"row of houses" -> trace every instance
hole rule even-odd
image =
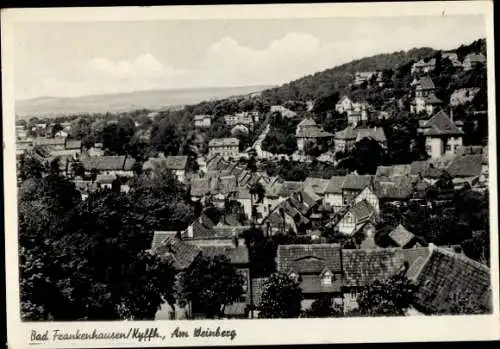
[[[287,275],[298,283],[302,291],[301,311],[309,309],[316,298],[326,296],[330,297],[338,307],[346,313],[358,307],[357,299],[363,288],[378,280],[384,280],[398,274],[405,275],[417,285],[416,294],[407,315],[431,314],[449,311],[454,301],[453,296],[459,294],[469,296],[472,303],[481,308],[491,310],[490,268],[467,257],[457,248],[438,247],[431,244],[426,247],[373,249],[345,249],[336,244],[321,244],[308,244],[278,245],[276,259],[276,270]],[[258,318],[258,307],[267,284],[267,278],[253,278],[250,272],[250,257],[247,248],[238,236],[209,236],[202,238],[182,237],[178,232],[155,232],[151,246],[151,252],[169,260],[176,269],[179,276],[190,269],[199,257],[226,256],[244,279],[243,294],[239,300],[222,308],[221,312],[224,318]],[[172,304],[165,302],[156,315],[156,320],[166,320],[199,318],[203,317],[199,309],[199,304],[176,302]]]
[[[441,57],[444,59],[448,59],[454,67],[458,68],[462,68],[465,72],[473,69],[479,64],[486,64],[486,57],[481,53],[471,53],[466,56],[461,63],[456,52],[443,52]],[[434,70],[436,66],[436,58],[429,59],[423,59],[413,64],[411,70],[411,75],[418,74],[426,74]]]

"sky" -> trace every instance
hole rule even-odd
[[[158,89],[263,85],[277,85],[362,57],[425,46],[437,49],[451,49],[487,36],[484,16],[453,16],[449,15],[375,18],[322,18],[227,20],[176,20],[129,22],[106,22],[16,23],[14,27],[14,79],[16,100],[46,96],[64,97]]]

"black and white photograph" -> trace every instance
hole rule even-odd
[[[246,7],[262,14],[254,19],[237,7],[224,19],[224,6],[208,6],[219,15],[195,18],[140,17],[156,9],[129,9],[126,16],[111,18],[113,8],[93,20],[88,9],[69,9],[65,20],[48,8],[45,13],[2,12],[2,22],[10,24],[2,38],[4,93],[4,132],[5,176],[6,213],[6,248],[12,256],[7,262],[9,317],[23,326],[24,343],[47,346],[84,345],[81,340],[159,338],[165,341],[214,337],[226,339],[223,345],[236,344],[247,326],[268,320],[262,330],[288,318],[297,329],[309,320],[346,322],[355,319],[416,321],[425,325],[428,319],[489,320],[492,336],[498,336],[498,320],[498,246],[492,16],[490,2],[474,2],[480,10],[466,11],[467,1],[456,8],[444,1],[432,11],[355,15],[361,4],[352,4],[353,11],[330,10],[330,16],[285,16],[288,5]],[[122,333],[106,334],[106,324],[134,326],[140,321],[156,324],[147,332],[126,328]],[[185,6],[184,14],[198,11]]]

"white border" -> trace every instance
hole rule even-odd
[[[46,347],[161,346],[231,345],[382,342],[484,340],[500,339],[499,300],[498,231],[495,106],[493,19],[493,5],[491,1],[426,2],[389,3],[325,4],[198,6],[95,8],[10,9],[2,11],[2,63],[4,152],[5,232],[8,338],[10,348],[27,348],[31,330],[50,330],[58,328],[69,332],[73,329],[87,330],[95,328],[104,331],[137,328],[157,327],[168,338],[163,342],[111,341],[49,342],[36,347]],[[17,237],[17,201],[15,163],[15,131],[13,60],[14,22],[84,22],[107,21],[139,21],[193,19],[247,19],[292,18],[363,17],[434,15],[458,15],[485,14],[486,24],[488,72],[490,205],[491,273],[493,287],[494,313],[490,315],[481,316],[381,318],[351,318],[316,320],[311,319],[291,320],[256,320],[120,322],[20,323],[19,305]],[[191,333],[196,326],[235,329],[238,333],[234,340],[211,338],[170,339],[170,334],[177,326]]]

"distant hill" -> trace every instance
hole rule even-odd
[[[139,109],[143,109],[158,110],[166,108],[198,103],[206,100],[223,98],[259,92],[271,86],[245,86],[241,87],[204,88],[188,89],[166,90],[135,91],[137,92],[86,96],[78,97],[43,97],[25,100],[16,101],[16,115],[21,119],[33,116],[46,117],[54,117],[71,114],[117,112],[124,112]]]

